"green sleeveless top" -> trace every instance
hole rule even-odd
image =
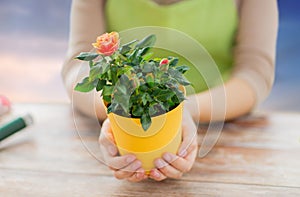
[[[234,44],[234,39],[238,20],[236,6],[233,0],[186,0],[170,5],[159,5],[151,0],[107,0],[105,11],[107,27],[107,31],[116,31],[121,32],[133,28],[146,26],[165,27],[177,30],[189,36],[201,44],[212,57],[218,68],[223,80],[226,80],[229,76],[233,63],[232,49]],[[199,72],[198,66],[192,64],[179,54],[175,54],[164,50],[155,50],[155,56],[161,57],[170,56],[176,56],[181,59],[181,63],[187,64],[192,68],[187,72],[186,77],[192,82],[194,90],[190,92],[200,92],[208,88],[205,81]],[[188,46],[185,46],[181,43],[180,45],[193,52]],[[180,43],[180,39],[176,40],[176,35],[173,42]]]

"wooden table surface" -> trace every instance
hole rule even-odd
[[[275,112],[269,113],[255,113],[250,117],[226,124],[216,145],[205,158],[197,158],[192,170],[183,176],[181,180],[168,180],[161,182],[147,180],[140,183],[132,183],[115,179],[109,169],[99,161],[99,148],[97,142],[100,127],[97,121],[85,118],[73,112],[69,104],[15,104],[12,116],[29,112],[34,116],[35,121],[34,125],[0,143],[0,196],[204,196],[300,196],[300,114]],[[205,126],[199,129],[199,144],[205,133]],[[5,120],[0,120],[0,125]]]

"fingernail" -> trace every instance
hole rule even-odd
[[[135,171],[136,170],[142,166],[140,165],[142,165],[140,161],[137,161],[133,163],[131,169]]]
[[[109,146],[108,149],[109,153],[114,156],[115,155],[117,154],[117,149],[113,146]]]
[[[126,162],[129,163],[133,162],[136,158],[134,155],[128,155],[126,159]]]
[[[137,171],[136,176],[138,179],[144,178],[144,173],[142,172],[138,172]]]
[[[153,172],[153,176],[157,178],[161,177],[160,176],[160,172],[159,174],[155,169]]]
[[[166,161],[171,162],[172,160],[172,155],[168,153],[165,153],[163,156],[163,157]]]
[[[185,157],[187,155],[187,151],[186,150],[182,150],[177,154],[181,157]]]
[[[136,178],[138,179],[142,178],[143,175],[142,174],[138,172],[137,174],[136,172]]]
[[[157,168],[161,168],[165,166],[165,162],[163,160],[159,159],[158,158],[155,162],[155,164]]]

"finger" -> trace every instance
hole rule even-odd
[[[179,170],[173,167],[173,166],[161,159],[156,159],[154,163],[155,163],[155,165],[164,176],[176,179],[182,178],[181,177],[183,173]]]
[[[163,154],[163,159],[173,167],[179,171],[182,172],[187,172],[192,168],[195,158],[197,152],[195,150],[188,153],[188,155],[184,158],[183,158],[171,153],[167,153]]]
[[[113,157],[111,156],[107,156],[105,160],[106,164],[107,165],[113,170],[118,170],[122,169],[126,167],[132,163],[136,160],[136,156],[131,154],[126,155]]]
[[[129,165],[130,164],[135,160],[136,160],[136,156],[130,154],[122,156],[115,156],[119,153],[118,152],[117,148],[113,140],[114,139],[108,136],[111,134],[111,127],[110,123],[108,119],[106,119],[103,123],[99,140],[100,146],[101,152],[102,150],[103,160],[104,160],[106,165],[107,165],[113,170],[117,170],[122,169]]]
[[[195,160],[197,156],[198,151],[198,147],[197,142],[193,145],[190,146],[192,146],[191,148],[192,150],[188,153],[190,154],[188,154],[183,158],[186,160],[192,163],[194,163]]]
[[[136,171],[141,168],[142,163],[138,160],[135,160],[135,161],[131,163],[125,167],[121,169],[117,170],[114,172],[114,176],[118,179],[123,179],[128,178],[135,174]]]
[[[190,123],[193,125],[183,125],[182,128],[182,142],[178,150],[178,155],[182,157],[184,157],[190,152],[196,148],[197,148],[197,130],[195,125],[193,124],[195,123]]]
[[[103,153],[105,153],[107,151],[111,156],[115,156],[119,153],[118,152],[117,148],[114,142],[113,136],[111,132],[111,128],[110,123],[108,119],[106,119],[103,123],[101,130],[100,136],[99,137],[99,141],[100,147]],[[103,151],[103,147],[105,147],[106,151],[104,149]],[[106,156],[105,154],[104,157]]]
[[[103,131],[107,137],[110,141],[115,142],[114,137],[112,133],[111,125],[109,119],[105,119],[102,125],[101,132]]]
[[[149,178],[150,178],[157,181],[161,181],[166,179],[167,177],[161,172],[157,169],[152,169],[150,172]]]
[[[127,179],[128,181],[133,182],[139,182],[148,178],[148,177],[145,173],[144,169],[141,168],[139,169],[131,176]]]

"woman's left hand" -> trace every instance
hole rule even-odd
[[[198,145],[197,140],[197,129],[195,124],[189,112],[185,112],[183,115],[182,126],[182,142],[179,148],[177,155],[170,153],[164,153],[162,157],[155,160],[154,163],[156,168],[152,169],[150,173],[149,177],[157,181],[161,181],[169,177],[170,178],[179,179],[184,173],[189,171],[192,167],[196,158]]]

